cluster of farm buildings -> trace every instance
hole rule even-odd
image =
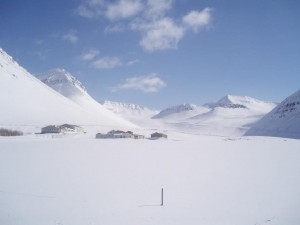
[[[61,125],[50,125],[42,128],[41,130],[41,134],[45,134],[49,133],[58,134],[79,133],[85,133],[84,129],[81,127],[76,125],[68,124],[65,124]],[[144,135],[136,134],[135,135],[132,131],[112,130],[105,134],[99,133],[96,134],[96,138],[99,139],[108,139],[125,138],[140,139],[144,139],[145,137]],[[156,132],[151,134],[151,139],[163,138],[167,138],[167,135],[162,133],[161,133]]]

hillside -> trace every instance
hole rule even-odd
[[[266,115],[251,128],[245,135],[258,136],[272,136],[292,138],[300,138],[300,90],[288,97],[269,113]]]
[[[140,121],[145,120],[150,118],[154,115],[158,113],[158,111],[157,110],[153,110],[146,107],[131,103],[126,103],[109,101],[105,100],[107,101],[101,101],[100,104],[107,109],[124,118],[130,121]]]
[[[132,124],[118,117],[104,109],[102,113],[99,113],[99,111],[93,112],[88,108],[83,107],[83,106],[72,101],[50,88],[32,75],[17,63],[12,57],[7,54],[4,50],[0,49],[0,103],[1,107],[0,114],[0,126],[5,127],[31,127],[35,127],[38,129],[42,126],[50,124],[72,123],[84,125],[95,125],[119,127],[120,126],[133,126]],[[88,101],[93,102],[89,98]]]
[[[75,103],[85,110],[95,115],[96,117],[101,118],[103,122],[107,122],[111,121],[111,123],[120,124],[123,126],[136,127],[133,124],[121,117],[108,110],[95,100],[88,94],[87,89],[83,85],[83,84],[67,71],[63,69],[54,69],[37,76],[39,79],[51,88],[61,94]]]
[[[213,103],[208,103],[203,106],[199,106],[192,104],[183,104],[176,106],[170,107],[161,111],[161,112],[153,117],[160,121],[166,127],[173,130],[189,133],[212,135],[229,136],[238,136],[242,135],[250,128],[252,124],[256,122],[273,109],[277,104],[262,101],[246,96],[236,96],[228,95]]]

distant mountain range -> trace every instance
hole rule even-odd
[[[300,138],[300,91],[290,96],[277,106],[277,103],[267,102],[245,96],[237,96],[227,95],[216,102],[199,105],[186,103],[169,107],[160,111],[141,106],[135,104],[106,101],[98,102],[89,95],[87,90],[81,82],[64,69],[54,69],[39,75],[33,76],[16,62],[4,50],[0,49],[0,89],[1,93],[0,98],[1,109],[0,114],[0,126],[23,125],[34,125],[39,126],[50,124],[72,123],[90,125],[98,125],[104,127],[113,127],[117,128],[124,127],[132,128],[137,127],[151,129],[172,130],[189,133],[227,136],[256,135]]]
[[[240,136],[244,134],[249,128],[266,114],[272,110],[276,105],[275,103],[265,102],[249,97],[227,95],[214,103],[208,103],[203,105],[187,104],[183,104],[167,108],[163,110],[152,118],[163,121],[164,125],[172,129],[185,132],[200,134],[214,135],[229,136],[233,135]]]

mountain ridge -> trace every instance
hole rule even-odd
[[[267,114],[247,131],[245,135],[252,136],[272,136],[292,138],[300,138],[300,90],[299,90],[289,96],[285,99],[276,107],[272,111]]]
[[[2,94],[0,96],[0,103],[1,107],[0,114],[0,125],[4,127],[18,126],[35,127],[40,127],[44,125],[70,123],[81,125],[101,125],[105,127],[109,126],[118,127],[135,127],[133,124],[128,122],[121,118],[117,119],[115,115],[111,116],[105,113],[100,114],[100,115],[85,108],[65,97],[42,82],[17,63],[11,56],[2,49],[0,49],[0,90]]]

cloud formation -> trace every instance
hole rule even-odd
[[[69,42],[73,44],[77,43],[78,39],[79,39],[77,35],[77,31],[73,30],[70,30],[70,31],[62,36],[62,39]]]
[[[121,32],[126,30],[137,31],[141,33],[141,39],[139,43],[144,50],[152,52],[154,51],[172,49],[176,49],[180,40],[182,40],[187,32],[192,31],[197,34],[201,29],[210,25],[212,18],[212,8],[205,8],[201,11],[193,10],[180,18],[173,18],[167,15],[168,12],[172,7],[175,0],[118,0],[113,2],[106,0],[85,0],[85,2],[78,7],[78,14],[85,17],[94,18],[101,16],[106,18],[113,23],[116,21],[125,20],[124,26],[121,27],[115,24],[113,24],[107,27],[104,32]],[[129,29],[125,29],[126,24]]]
[[[161,17],[165,15],[167,11],[168,11],[172,8],[173,0],[148,0],[146,4],[147,5],[147,9],[145,12],[146,17],[152,18],[153,19]]]
[[[198,32],[198,30],[210,24],[211,19],[211,15],[212,9],[210,8],[206,8],[201,11],[192,11],[182,18],[183,23],[186,27],[191,28],[195,31],[193,32]]]
[[[120,19],[127,18],[134,16],[143,10],[143,5],[140,0],[120,0],[116,2],[111,4],[108,4],[105,12],[105,16],[109,19],[112,20],[116,20]]]
[[[153,21],[153,22],[148,24],[146,23],[137,25],[135,28],[140,30],[142,33],[142,38],[140,42],[140,46],[142,46],[144,50],[150,51],[170,49],[173,48],[173,49],[177,48],[177,45],[179,41],[183,38],[185,31],[183,27],[179,26],[170,18],[165,17],[161,19]]]
[[[90,49],[90,50],[86,52],[81,55],[81,59],[85,61],[89,61],[94,59],[99,53],[99,50],[95,49]]]
[[[112,69],[116,67],[121,66],[123,64],[119,58],[118,57],[114,57],[104,56],[106,57],[99,58],[96,60],[92,62],[92,66],[97,69]]]
[[[159,78],[157,74],[154,73],[146,76],[139,76],[127,78],[124,83],[120,84],[115,87],[112,88],[112,92],[116,92],[116,91],[129,89],[138,90],[147,93],[152,93],[157,92],[162,88],[166,86],[165,82],[160,78]]]
[[[83,17],[89,18],[93,18],[99,16],[103,14],[103,6],[104,8],[106,4],[104,0],[84,0],[82,4],[78,6],[77,10],[76,10],[79,15]]]

